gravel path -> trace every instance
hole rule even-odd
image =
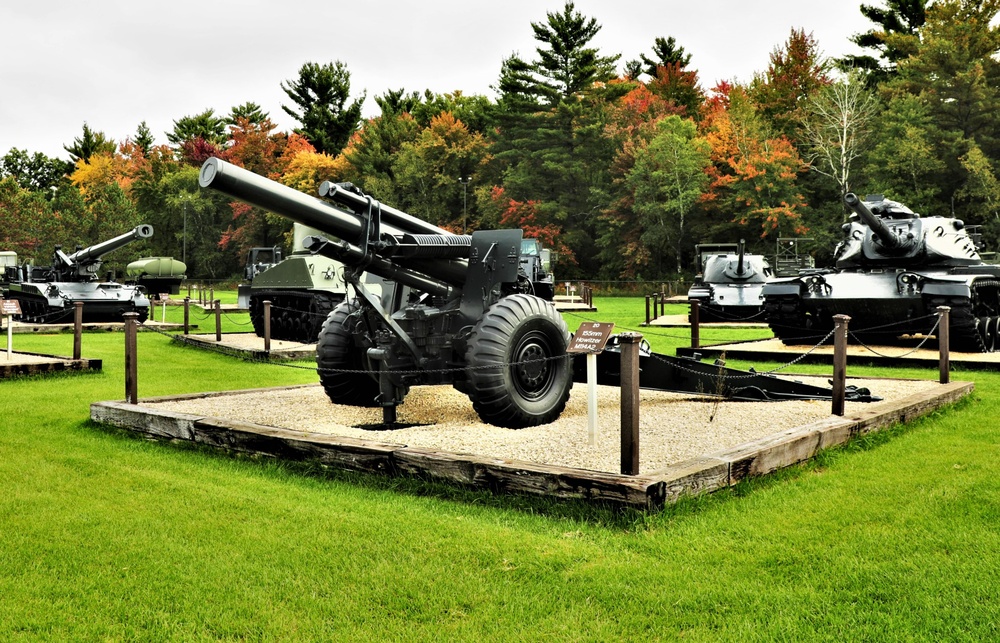
[[[153,408],[327,434],[504,459],[526,461],[617,473],[620,465],[619,448],[620,394],[618,387],[598,386],[598,428],[595,446],[589,444],[585,384],[575,384],[566,410],[555,423],[515,431],[482,424],[467,397],[449,386],[415,386],[398,409],[398,422],[419,425],[395,430],[371,430],[357,427],[381,423],[381,410],[332,405],[319,386],[228,394],[197,399],[142,404]],[[830,417],[830,401],[758,402],[723,402],[682,394],[642,390],[640,397],[640,472],[647,473],[687,459],[743,444],[782,431]],[[847,383],[866,387],[886,400],[880,403],[846,403],[846,415],[869,410],[939,386],[933,381],[875,380],[850,379]],[[825,386],[825,378],[796,377],[798,379]]]

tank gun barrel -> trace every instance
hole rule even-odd
[[[66,257],[70,265],[77,265],[96,262],[100,260],[102,256],[122,247],[135,240],[148,238],[153,235],[153,227],[148,224],[141,224],[129,232],[123,234],[108,240],[74,252]]]
[[[346,265],[359,267],[385,278],[404,281],[399,275],[413,272],[413,282],[423,284],[425,292],[446,293],[464,284],[468,270],[468,237],[456,235],[333,183],[325,182],[322,192],[345,209],[271,180],[217,158],[208,158],[201,168],[199,180],[201,187],[215,189],[233,198],[280,215],[319,231],[329,237],[330,245],[315,243],[313,251],[336,254]],[[379,234],[377,240],[369,237],[376,228]],[[373,226],[373,217],[377,218],[377,226]]]
[[[903,240],[899,237],[887,226],[883,220],[872,212],[856,194],[852,193],[847,193],[844,197],[845,204],[863,220],[871,229],[877,237],[882,246],[887,249],[892,250],[899,248],[903,245]]]
[[[738,264],[736,274],[741,276],[745,273],[744,267],[745,245],[745,240],[741,238],[739,242],[738,249]]]

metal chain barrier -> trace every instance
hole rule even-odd
[[[929,340],[931,336],[936,336],[936,332],[940,324],[941,316],[937,316],[938,318],[931,330],[926,334],[921,342],[917,346],[910,350],[899,355],[892,356],[881,353],[867,344],[855,335],[854,331],[848,330],[849,335],[853,337],[856,342],[869,351],[880,357],[895,359],[902,358],[912,354],[921,349]]]
[[[211,351],[241,358],[245,361],[259,363],[268,363],[277,366],[307,370],[312,370],[318,373],[332,373],[377,375],[383,372],[394,375],[444,374],[485,370],[492,370],[516,366],[569,359],[569,354],[521,361],[475,366],[434,369],[396,370],[336,369],[322,368],[277,362],[250,354],[243,350],[211,343],[198,344]],[[140,329],[153,332],[172,339],[176,335],[151,326],[139,325]]]
[[[726,380],[736,380],[751,379],[760,376],[767,376],[778,372],[796,364],[802,360],[820,347],[824,345],[833,334],[835,329],[831,329],[827,335],[821,340],[807,351],[789,362],[770,370],[760,372],[756,372],[746,375],[727,375],[720,373],[719,377]],[[697,375],[702,373],[676,364],[672,364],[676,368]],[[652,353],[653,357],[657,358],[668,364],[667,360],[660,358],[656,353]]]

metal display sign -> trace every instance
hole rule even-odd
[[[0,299],[0,315],[20,315],[21,311],[18,300],[14,299]]]
[[[601,352],[604,348],[614,328],[614,323],[586,322],[588,323],[581,324],[571,340],[567,349],[567,353],[589,353],[596,354]]]

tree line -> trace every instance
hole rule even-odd
[[[881,193],[923,214],[955,216],[980,227],[987,246],[1000,241],[1000,118],[1000,30],[992,24],[1000,9],[1000,0],[887,0],[883,6],[859,5],[872,28],[851,38],[867,53],[835,60],[823,57],[813,35],[796,28],[772,51],[767,67],[745,83],[724,81],[706,89],[683,46],[673,37],[656,38],[649,54],[628,62],[590,45],[601,26],[570,3],[531,25],[537,45],[532,58],[513,55],[501,61],[493,99],[484,96],[395,90],[374,98],[381,114],[362,119],[363,93],[352,96],[350,72],[342,62],[302,64],[296,78],[280,83],[290,103],[282,107],[300,126],[282,133],[258,104],[247,102],[219,115],[212,109],[177,119],[165,145],[157,145],[145,123],[120,143],[88,128],[66,147],[68,161],[13,148],[0,162],[0,248],[45,263],[53,240],[69,245],[98,243],[145,221],[157,228],[148,253],[184,258],[190,276],[221,279],[237,274],[248,247],[290,244],[290,221],[197,188],[198,166],[213,155],[313,195],[323,180],[350,181],[378,200],[454,232],[517,226],[557,252],[559,279],[656,280],[690,274],[695,243],[748,241],[750,248],[769,255],[780,237],[811,237],[819,266],[828,261],[847,216],[842,198],[846,192]]]

